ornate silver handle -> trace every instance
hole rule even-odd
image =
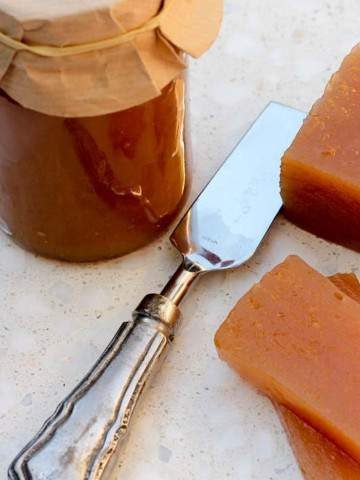
[[[110,460],[113,452],[125,437],[130,419],[142,391],[145,385],[165,354],[173,335],[179,314],[177,305],[163,295],[154,294],[146,296],[135,311],[131,322],[122,324],[112,341],[93,368],[82,381],[58,407],[55,412],[45,423],[37,435],[19,454],[9,468],[9,479],[14,480],[98,480],[110,469]]]

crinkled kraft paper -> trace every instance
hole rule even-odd
[[[159,95],[162,88],[181,73],[185,67],[181,51],[197,57],[208,49],[218,34],[222,16],[222,0],[170,0],[166,13],[161,19],[160,28],[137,35],[135,39],[115,47],[71,56],[51,58],[24,51],[15,51],[0,43],[0,88],[21,105],[46,114],[67,117],[92,116],[123,110],[142,103]],[[59,18],[51,18],[51,11],[44,13],[44,19],[28,20],[21,22],[4,12],[0,12],[0,30],[15,39],[31,44],[58,46],[76,45],[110,38],[138,27],[156,15],[162,8],[162,0],[119,0],[109,7]]]

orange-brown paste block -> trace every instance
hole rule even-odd
[[[355,459],[360,461],[360,304],[345,294],[328,279],[317,272],[296,256],[291,256],[269,273],[240,300],[217,332],[215,342],[220,355],[232,367],[277,402],[291,410],[330,439]]]
[[[284,211],[288,218],[310,232],[360,251],[360,80],[360,43],[345,59],[340,69],[331,79],[322,98],[316,102],[295,139],[283,157],[281,173],[281,192],[284,204]]]
[[[305,479],[306,480],[356,480],[360,479],[360,464],[356,462],[348,455],[322,434],[310,426],[299,417],[286,407],[275,404],[288,436],[293,450]],[[357,278],[354,274],[338,274],[328,277],[335,285],[347,295],[359,302],[360,302],[360,284]]]
[[[360,480],[360,464],[358,463],[323,435],[305,422],[288,408],[282,406],[278,406],[278,411],[281,417],[291,445],[305,480]]]

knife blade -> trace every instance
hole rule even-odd
[[[204,271],[237,267],[250,258],[254,253],[282,204],[279,188],[279,177],[281,156],[302,124],[304,113],[272,101],[252,125],[181,221],[171,236],[172,242],[189,261],[197,265]]]
[[[160,294],[147,295],[134,312],[132,321],[123,323],[102,355],[86,376],[60,404],[38,433],[23,449],[9,467],[8,478],[12,480],[97,480],[105,478],[111,470],[115,452],[119,449],[127,433],[130,420],[144,388],[165,356],[174,337],[179,320],[179,304],[194,280],[206,272],[238,267],[253,255],[281,206],[279,187],[280,157],[292,140],[304,119],[304,113],[272,101],[248,131],[180,222],[170,238],[183,256],[183,262]]]

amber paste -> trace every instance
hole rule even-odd
[[[278,411],[282,420],[293,450],[305,480],[360,480],[360,464],[354,460],[325,436],[312,427],[289,409],[283,406],[277,405]]]
[[[315,103],[294,141],[283,157],[281,175],[281,190],[285,214],[298,225],[322,237],[360,251],[360,80],[360,45],[357,45],[345,59],[340,69],[331,79],[322,98]]]
[[[275,404],[286,431],[302,472],[304,476],[305,480],[360,480],[360,464],[356,462],[348,455],[325,436],[312,427],[290,410],[283,406]],[[360,302],[360,284],[357,278],[354,274],[338,274],[328,277],[336,286],[346,294],[358,302]]]
[[[360,360],[360,303],[346,294],[331,281],[313,269],[296,256],[291,256],[269,273],[240,300],[217,332],[215,342],[220,356],[233,368],[281,405],[288,408],[314,428],[323,434],[355,460],[360,460]]]
[[[144,245],[159,234],[174,217],[183,199],[185,190],[185,165],[183,135],[184,101],[184,89],[183,80],[177,80],[168,85],[160,96],[146,103],[128,110],[96,117],[67,119],[59,117],[51,117],[19,106],[4,95],[0,96],[0,215],[3,229],[10,233],[17,242],[29,249],[43,255],[74,261],[96,260],[126,253]]]

